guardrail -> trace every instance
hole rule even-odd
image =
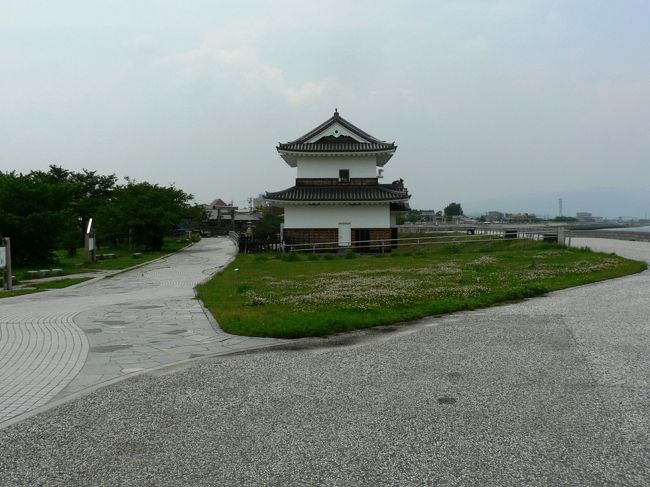
[[[365,250],[384,253],[398,245],[399,247],[438,244],[448,244],[510,239],[516,239],[541,240],[549,242],[558,242],[561,238],[563,244],[563,235],[559,232],[554,233],[547,231],[542,233],[533,231],[507,230],[466,228],[464,235],[459,233],[452,235],[444,235],[420,237],[406,237],[391,239],[380,239],[355,241],[342,247],[338,241],[322,242],[310,244],[303,243],[299,244],[284,244],[284,252],[307,252],[353,250]]]

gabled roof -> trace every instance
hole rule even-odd
[[[284,145],[302,143],[306,143],[315,136],[324,131],[333,124],[337,122],[350,131],[363,139],[368,143],[384,144],[393,147],[395,143],[387,143],[384,141],[378,139],[357,127],[342,117],[340,115],[337,109],[335,109],[334,115],[320,125],[310,131],[299,138],[285,144],[280,143],[280,146]]]
[[[333,116],[315,128],[293,141],[278,144],[276,148],[285,161],[291,166],[295,167],[298,155],[329,154],[333,155],[348,154],[361,155],[365,154],[376,155],[378,164],[383,166],[390,158],[397,148],[394,142],[389,143],[378,139],[357,127],[345,119],[335,110]]]
[[[227,206],[225,202],[221,199],[219,198],[214,200],[208,205],[213,206]]]
[[[391,185],[380,185],[364,186],[346,185],[334,186],[331,185],[327,186],[294,186],[278,192],[267,192],[265,198],[274,202],[309,202],[313,203],[318,202],[324,203],[345,202],[407,202],[410,196],[405,188],[397,188]]]

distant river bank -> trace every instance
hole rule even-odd
[[[602,229],[600,230],[606,231],[627,232],[635,232],[650,233],[650,226],[641,226],[643,227],[639,227],[617,228],[608,228]]]

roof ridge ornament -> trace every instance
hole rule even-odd
[[[334,115],[335,118],[338,118],[339,117],[339,113],[337,108],[335,108]]]

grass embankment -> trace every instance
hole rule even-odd
[[[52,264],[14,268],[13,272],[19,281],[31,279],[26,271],[31,270],[62,268],[64,275],[91,272],[102,270],[119,270],[150,261],[177,251],[190,244],[186,239],[166,238],[162,248],[157,251],[139,251],[142,255],[134,257],[133,252],[125,248],[115,248],[103,247],[97,251],[97,255],[114,254],[114,258],[106,259],[99,259],[92,263],[86,263],[84,250],[80,248],[75,256],[69,257],[66,251],[61,250],[56,252],[55,260]]]
[[[87,281],[92,278],[87,277],[85,278],[68,278],[41,282],[30,284],[28,289],[18,289],[10,291],[0,291],[0,298],[4,298],[40,292],[51,289],[59,289],[64,288]]]
[[[226,332],[242,335],[284,337],[319,336],[378,325],[385,325],[445,313],[488,306],[495,303],[526,298],[569,287],[640,272],[647,267],[645,263],[622,258],[613,254],[594,253],[586,249],[569,249],[539,241],[498,241],[460,244],[434,245],[414,251],[397,251],[387,255],[349,256],[280,254],[254,255],[241,254],[222,272],[198,288],[199,295]]]

